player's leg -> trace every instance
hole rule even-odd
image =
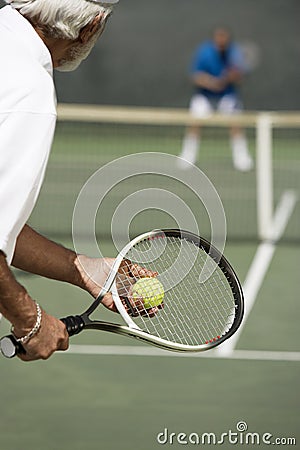
[[[248,145],[245,133],[240,127],[236,126],[230,129],[230,140],[232,152],[233,164],[236,169],[245,172],[251,170],[253,167],[253,160],[249,152]],[[242,106],[238,98],[234,95],[228,95],[223,97],[220,101],[218,105],[218,112],[226,114],[232,114],[236,113],[241,112]]]
[[[232,127],[230,130],[230,139],[232,152],[233,164],[236,169],[244,172],[249,171],[253,169],[253,160],[249,152],[247,140],[244,131],[239,127]]]
[[[182,150],[179,156],[182,158],[178,163],[180,167],[184,169],[189,168],[189,163],[195,164],[197,157],[198,152],[200,145],[200,127],[196,126],[187,128],[183,141]],[[212,108],[208,100],[205,96],[201,95],[194,95],[191,100],[189,109],[191,114],[192,115],[197,118],[201,118],[211,113],[212,112]]]

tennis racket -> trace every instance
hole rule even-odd
[[[243,295],[240,283],[233,269],[225,257],[208,241],[189,232],[180,230],[161,230],[148,232],[137,237],[125,246],[115,260],[108,277],[98,297],[83,314],[62,318],[70,337],[86,329],[101,330],[131,337],[168,350],[183,352],[196,352],[211,349],[219,345],[235,333],[241,323],[243,315]],[[164,290],[163,302],[158,305],[154,315],[152,309],[145,309],[143,298],[136,302],[131,294],[138,279],[132,268],[136,265],[143,266],[157,273],[157,279]],[[107,292],[111,292],[117,309],[124,321],[124,325],[91,319],[91,315],[96,311]],[[158,298],[155,288],[152,293],[147,292],[147,296]]]

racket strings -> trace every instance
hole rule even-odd
[[[126,256],[131,262],[143,266],[158,273],[157,279],[164,285],[165,293],[162,308],[151,318],[147,309],[140,305],[134,309],[137,316],[133,319],[143,331],[169,341],[190,345],[196,345],[217,339],[229,330],[232,325],[235,315],[235,304],[233,292],[226,276],[218,264],[212,257],[208,256],[206,251],[190,241],[176,237],[168,236],[139,242]],[[146,296],[155,297],[158,293],[154,290],[149,289]],[[201,282],[201,276],[209,274],[209,277]]]
[[[141,317],[143,324],[139,323],[139,326],[150,334],[154,334],[164,339],[170,340],[170,335],[174,341],[189,344],[185,337],[186,333],[179,333],[183,328],[188,329],[188,321],[192,326],[192,322],[187,314],[183,315],[179,308],[171,308],[168,306],[168,311],[159,311],[160,320],[154,320],[150,323]],[[174,263],[178,257],[178,247],[176,241],[169,239],[168,242],[168,250],[165,249],[165,242],[160,239],[152,242],[152,260],[159,274],[164,273],[172,266],[172,283],[182,277]],[[143,312],[143,317],[148,317],[144,310]],[[143,244],[148,248],[148,242]],[[149,257],[149,248],[147,251]],[[167,281],[165,275],[164,280]],[[144,249],[139,249],[143,252]],[[180,302],[180,297],[178,299]]]
[[[189,343],[189,340],[195,336],[194,329],[197,324],[195,320],[198,311],[197,309],[199,305],[195,304],[194,300],[191,310],[193,312],[192,316],[189,314],[187,314],[187,310],[181,298],[180,304],[184,306],[184,310],[182,312],[182,308],[176,308],[170,309],[169,314],[161,314],[168,317],[161,317],[161,319],[164,319],[164,331],[167,330],[167,334],[165,337],[169,337],[168,335],[171,331],[172,336],[177,340],[183,339],[183,343]],[[204,337],[202,332],[202,328],[212,328],[215,324],[216,321],[211,319],[203,321],[204,315],[202,312],[199,317],[204,325],[201,329],[198,326],[198,333]],[[197,285],[195,292],[192,292],[191,285],[183,287],[185,288],[189,288],[189,295],[193,297],[190,298],[197,298],[198,292]],[[183,275],[177,272],[179,271],[175,269],[173,273],[177,281],[181,279],[179,277]],[[190,260],[190,253],[186,262],[183,258],[182,264],[188,263]],[[172,258],[174,258],[173,252],[171,252],[170,262],[172,265]],[[179,329],[181,332],[181,336],[175,331]],[[158,327],[155,326],[156,332]],[[190,333],[186,332],[189,330],[191,331]],[[162,321],[160,320],[160,326]],[[162,336],[161,332],[160,334],[161,338]],[[165,261],[166,259],[166,253],[165,256]],[[174,246],[174,240],[173,243]]]

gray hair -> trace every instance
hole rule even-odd
[[[80,30],[100,14],[102,16],[100,26],[104,28],[107,19],[112,11],[112,7],[107,4],[104,0],[100,3],[87,0],[6,0],[12,7],[20,12],[24,16],[43,29],[47,35],[56,38],[70,39],[73,40],[78,38]]]

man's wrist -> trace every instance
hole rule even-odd
[[[37,314],[37,309],[35,301],[31,298],[26,291],[20,296],[20,300],[18,303],[17,311],[16,309],[13,314],[9,313],[7,318],[11,323],[16,337],[20,337],[29,333],[34,326],[36,322]]]
[[[33,337],[37,334],[41,326],[42,315],[42,311],[38,303],[35,302],[36,306],[36,321],[34,325],[28,333],[22,336],[19,336],[14,327],[12,325],[11,331],[14,337],[16,338],[17,342],[21,343],[22,345],[25,344]]]
[[[0,311],[9,322],[17,329],[24,330],[25,335],[34,325],[36,318],[36,307],[34,302],[28,294],[25,288],[19,283],[15,279],[7,264],[5,256],[0,251]]]
[[[87,279],[89,278],[84,268],[84,262],[87,256],[83,255],[76,255],[76,257],[73,262],[74,266],[74,282],[73,284],[81,288],[82,289],[86,290]]]
[[[102,283],[100,279],[103,268],[100,263],[101,258],[90,258],[84,255],[78,255],[74,261],[74,266],[76,267],[77,275],[77,280],[76,285],[81,288],[87,292],[95,298],[98,296],[101,289]]]

